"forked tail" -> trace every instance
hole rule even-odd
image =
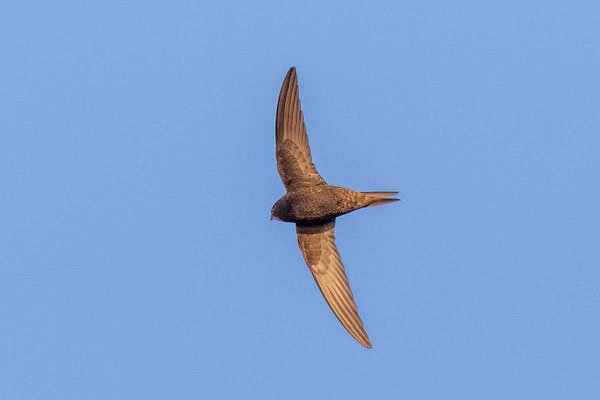
[[[398,201],[401,199],[389,197],[395,195],[399,192],[360,192],[373,200],[364,207],[370,207],[375,206],[382,205]]]

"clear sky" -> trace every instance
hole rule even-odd
[[[124,1],[115,2],[7,2],[0,11],[0,399],[597,399],[600,388],[600,8],[595,1],[555,2],[327,2]],[[274,124],[276,101],[282,80],[291,65],[297,68],[302,103],[315,165],[328,183],[360,190],[398,190],[401,202],[351,213],[337,220],[337,241],[373,350],[362,348],[338,323],[320,294],[298,250],[293,225],[269,220],[270,206],[285,193],[274,163]]]

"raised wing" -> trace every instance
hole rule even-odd
[[[299,93],[295,68],[291,67],[283,82],[279,97],[276,115],[276,155],[278,172],[287,191],[293,190],[298,188],[325,184],[323,178],[319,175],[313,163],[300,104]]]
[[[368,348],[372,347],[357,309],[349,283],[336,246],[334,233],[335,219],[322,224],[314,225],[304,225],[296,224],[298,244],[306,262],[323,296],[338,319],[346,329],[359,343]]]

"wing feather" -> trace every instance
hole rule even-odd
[[[296,224],[298,244],[306,263],[310,270],[320,290],[331,309],[348,332],[361,344],[368,348],[372,347],[359,314],[339,253],[335,244],[334,230],[335,226],[335,219],[321,224],[304,225]]]
[[[312,159],[301,108],[296,70],[293,66],[288,72],[282,84],[277,107],[276,118],[276,155],[278,172],[287,191],[293,190],[298,188],[326,184],[317,171]]]

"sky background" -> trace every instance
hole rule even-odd
[[[0,5],[0,399],[597,399],[600,387],[600,5],[595,1],[484,2],[471,4],[421,1],[200,2],[22,2]],[[342,328],[322,298],[298,250],[293,225],[269,220],[270,207],[284,192],[274,161],[274,125],[276,102],[282,80],[291,65],[297,67],[302,104],[315,165],[328,183],[360,190],[398,190],[401,202],[351,213],[337,220],[337,243],[373,349],[364,349]]]

